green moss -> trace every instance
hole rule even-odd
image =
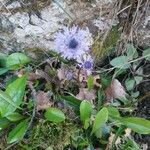
[[[43,61],[46,57],[47,58],[45,50],[37,47],[32,47],[34,48],[27,48],[23,49],[23,50],[27,56],[28,56],[34,60],[34,62],[39,62],[37,63],[42,62],[42,59]]]
[[[48,122],[47,122],[44,120],[39,120],[38,124],[34,126],[32,130],[28,135],[29,138],[24,139],[23,142],[22,142],[19,144],[22,149],[26,149],[26,147],[29,147],[36,150],[41,149],[45,149],[49,147],[51,147],[55,150],[63,150],[66,146],[70,145],[72,140],[70,139],[78,139],[78,135],[77,133],[79,130],[76,125],[75,125],[69,121],[63,122],[65,123],[56,124]],[[74,145],[76,145],[75,143]],[[81,134],[80,135],[81,137]]]
[[[103,56],[109,53],[111,49],[115,46],[117,42],[120,37],[120,32],[118,31],[118,27],[117,26],[113,27],[107,35],[104,41],[103,37],[97,39],[94,43],[92,53],[93,51],[94,56],[98,59],[102,58]]]

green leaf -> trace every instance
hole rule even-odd
[[[150,61],[150,48],[147,49],[143,51],[143,56],[144,56],[146,60]]]
[[[125,69],[120,69],[116,68],[114,74],[114,78],[119,77],[117,76],[122,75],[127,72],[126,71]]]
[[[88,88],[90,91],[93,87],[94,85],[93,81],[94,83],[94,78],[91,74],[88,78],[87,83]]]
[[[0,110],[1,116],[5,116],[4,115],[9,105],[14,108],[16,109],[19,108],[15,103],[16,102],[12,101],[12,99],[9,94],[6,93],[1,90],[0,91]],[[9,113],[8,111],[7,113]]]
[[[134,76],[135,82],[136,80],[136,85],[138,85],[143,79],[143,77],[139,76]]]
[[[22,140],[25,134],[28,127],[28,119],[25,120],[17,125],[9,134],[7,140],[8,143],[18,142],[18,141]]]
[[[128,57],[126,56],[121,56],[117,57],[110,61],[110,63],[113,67],[117,68],[126,69],[130,67],[130,64],[128,62]]]
[[[104,90],[110,85],[112,80],[111,76],[106,76],[102,75],[100,76],[102,87]]]
[[[97,130],[96,130],[95,134],[97,138],[105,137],[108,136],[109,132],[110,134],[110,127],[105,124],[102,126],[102,127]]]
[[[14,53],[12,54],[7,57],[6,66],[8,68],[10,69],[8,70],[14,70],[18,69],[24,65],[30,62],[30,60],[25,54],[19,53]]]
[[[69,104],[69,105],[74,107],[78,109],[79,109],[81,101],[82,100],[80,100],[73,96],[69,95],[70,96],[65,96],[62,95],[58,97],[63,100]]]
[[[65,116],[63,112],[60,110],[56,108],[49,108],[47,109],[46,110],[46,111],[44,115],[46,119],[52,122],[58,123],[64,121],[65,120]]]
[[[126,140],[128,141],[125,143],[124,149],[125,149],[130,146],[131,146],[131,150],[141,150],[139,147],[139,146],[133,139],[128,137]]]
[[[4,68],[6,67],[6,63],[7,55],[3,53],[0,53],[0,69],[1,67]]]
[[[136,49],[133,45],[134,44],[128,44],[126,45],[127,51],[127,56],[129,60],[131,60],[138,57],[138,53]]]
[[[92,111],[92,107],[91,103],[85,100],[83,100],[80,105],[80,117],[82,122],[83,122],[85,130],[86,129],[90,126],[88,125],[89,123],[88,124]]]
[[[0,75],[1,75],[7,72],[9,69],[5,68],[0,68]]]
[[[131,92],[131,95],[133,98],[137,98],[139,96],[140,92],[138,91],[136,92]]]
[[[12,106],[14,105],[8,104],[7,106],[3,112],[2,116],[7,116],[14,112],[15,111],[17,107],[19,107],[22,102],[22,101],[24,94],[26,85],[27,77],[26,75],[25,75],[21,77],[15,80],[15,81],[8,85],[5,92],[6,92],[6,94],[10,95],[11,99],[12,97],[12,102],[14,103],[16,107]]]
[[[107,109],[109,113],[109,116],[114,117],[120,117],[120,114],[117,108],[110,106],[108,106]]]
[[[0,130],[4,129],[4,128],[8,127],[8,126],[10,123],[10,121],[6,118],[0,117]]]
[[[133,79],[127,78],[125,82],[126,89],[129,90],[127,91],[133,90],[135,84],[135,80]]]
[[[6,117],[7,119],[13,122],[18,121],[24,118],[25,117],[20,114],[16,112],[15,112],[11,114]]]
[[[120,122],[129,128],[130,128],[134,131],[141,134],[150,134],[150,121],[142,118],[134,117],[130,117],[126,118],[123,118],[119,119]]]
[[[96,131],[103,127],[106,122],[107,122],[108,118],[108,112],[107,107],[106,109],[105,107],[101,109],[97,114],[95,118],[92,130],[92,133],[91,134],[95,133]]]

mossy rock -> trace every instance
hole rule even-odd
[[[115,26],[107,33],[109,34],[107,34],[105,39],[102,38],[104,37],[101,37],[96,40],[95,41],[93,47],[92,52],[96,59],[96,61],[100,61],[98,60],[100,59],[111,52],[111,51],[115,46],[116,45],[118,40],[119,40],[121,34],[120,33],[118,30],[118,28],[119,27]]]

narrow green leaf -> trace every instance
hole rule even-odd
[[[83,122],[85,128],[86,130],[89,126],[88,127],[89,122],[88,124],[92,111],[92,107],[91,103],[85,100],[81,102],[80,107],[80,117],[82,122]]]
[[[134,117],[130,117],[126,118],[123,118],[119,119],[120,122],[129,128],[130,128],[134,131],[141,134],[150,134],[150,121],[142,118]]]
[[[10,123],[10,121],[6,118],[0,117],[0,130],[4,129],[4,128],[8,127],[8,126]]]
[[[6,117],[7,119],[13,122],[18,121],[24,118],[25,117],[20,114],[16,112],[15,112],[11,114]]]
[[[106,109],[105,107],[101,109],[97,114],[95,118],[92,130],[91,134],[95,133],[96,131],[102,128],[107,121],[108,119],[108,112],[107,107]]]
[[[63,112],[60,110],[56,108],[49,108],[47,109],[46,110],[46,111],[44,115],[46,119],[52,122],[58,123],[64,121],[65,120],[65,116]]]
[[[81,102],[82,101],[73,96],[69,95],[70,96],[65,96],[61,95],[60,98],[61,99],[63,100],[70,105],[78,109],[79,109],[79,107]]]
[[[5,92],[6,92],[6,94],[10,95],[11,99],[12,97],[12,102],[16,105],[12,106],[14,105],[11,105],[9,103],[3,112],[2,116],[6,116],[11,114],[12,113],[16,110],[16,108],[17,107],[19,107],[22,102],[22,101],[24,94],[26,85],[27,77],[26,75],[25,75],[21,77],[15,80],[15,81],[8,85]],[[14,106],[17,106],[15,107]]]
[[[7,55],[3,53],[0,53],[0,69],[1,67],[4,68],[6,67],[6,63]]]
[[[126,69],[130,67],[130,64],[128,62],[128,57],[126,56],[121,56],[117,57],[110,61],[110,63],[113,67],[117,68]]]
[[[88,78],[87,83],[88,88],[90,91],[93,87],[94,85],[93,81],[94,83],[94,78],[91,74]]]
[[[25,54],[19,53],[14,53],[12,54],[7,57],[6,66],[8,68],[10,69],[8,70],[14,70],[18,69],[24,65],[30,62],[30,60]]]
[[[7,140],[8,143],[18,142],[18,141],[22,140],[25,134],[28,127],[28,119],[25,120],[17,125],[9,134]]]

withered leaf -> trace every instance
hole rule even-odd
[[[107,101],[111,101],[116,98],[125,98],[126,93],[124,88],[121,84],[117,79],[114,79],[114,81],[113,79],[110,85],[110,86],[107,87],[105,91]]]
[[[49,93],[43,92],[44,91],[39,91],[38,93],[37,91],[36,100],[37,104],[36,107],[37,111],[45,109],[53,105],[53,102],[50,101],[50,98]]]
[[[92,90],[87,89],[89,88],[80,88],[79,92],[76,96],[76,98],[80,99],[81,100],[88,100],[92,102],[94,99],[95,101],[96,95],[96,91],[92,89]]]

